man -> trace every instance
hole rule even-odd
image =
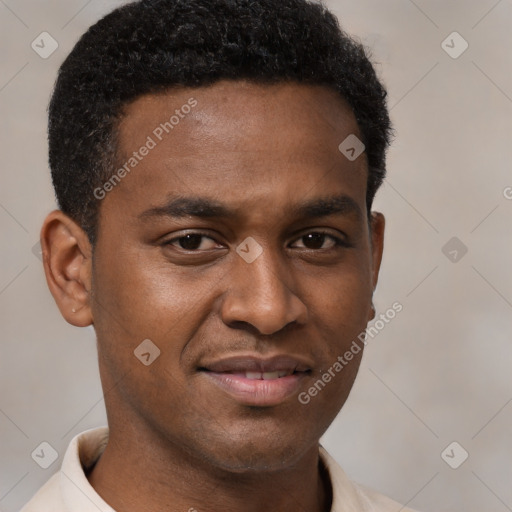
[[[347,399],[361,360],[366,325],[375,315],[372,302],[383,250],[384,217],[371,211],[373,197],[383,179],[390,128],[384,90],[362,48],[341,31],[336,20],[321,4],[298,0],[142,0],[117,9],[88,30],[61,67],[49,110],[50,167],[60,209],[47,215],[41,234],[47,283],[65,320],[75,326],[94,326],[109,426],[76,435],[65,454],[62,467],[24,508],[22,512],[149,511],[346,512],[399,511],[400,504],[351,482],[318,442]]]

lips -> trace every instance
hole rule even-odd
[[[286,372],[290,373],[297,372],[305,372],[311,370],[311,366],[307,361],[297,357],[284,355],[280,355],[265,359],[254,355],[247,355],[245,356],[234,356],[204,364],[200,369],[220,373],[228,372],[233,373],[253,372],[257,373]]]
[[[298,392],[301,381],[311,373],[313,366],[302,358],[285,355],[281,355],[265,359],[252,355],[236,356],[207,363],[198,368],[208,380],[208,384],[213,384],[241,404],[256,406],[272,406],[280,404]]]
[[[246,378],[254,380],[271,380],[279,378],[285,377],[294,373],[292,370],[283,370],[285,371],[265,372],[253,372],[247,371],[242,375]]]

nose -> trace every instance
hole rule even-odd
[[[286,262],[278,259],[268,248],[254,261],[249,264],[241,258],[236,258],[234,270],[228,274],[230,282],[221,307],[221,314],[224,323],[235,329],[248,324],[254,328],[262,335],[270,335],[278,332],[290,323],[304,324],[307,319],[307,307],[294,290],[296,286],[293,280],[292,273]]]

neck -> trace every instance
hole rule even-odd
[[[132,430],[123,431],[121,435],[115,435],[119,431],[111,429],[108,443],[102,455],[87,477],[94,490],[113,508],[119,512],[133,512],[143,510],[154,512],[188,512],[243,510],[249,512],[266,512],[270,509],[285,512],[304,510],[315,512],[329,512],[332,496],[328,474],[319,457],[318,445],[312,446],[294,466],[279,471],[261,472],[232,472],[193,457],[175,446],[152,437],[131,436]]]

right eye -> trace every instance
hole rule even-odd
[[[202,243],[202,239],[207,239],[215,242],[212,238],[203,233],[188,233],[181,236],[172,239],[167,241],[162,245],[171,245],[179,249],[183,249],[187,251],[191,251],[195,252],[201,247]],[[201,250],[210,250],[216,247],[202,247]]]

